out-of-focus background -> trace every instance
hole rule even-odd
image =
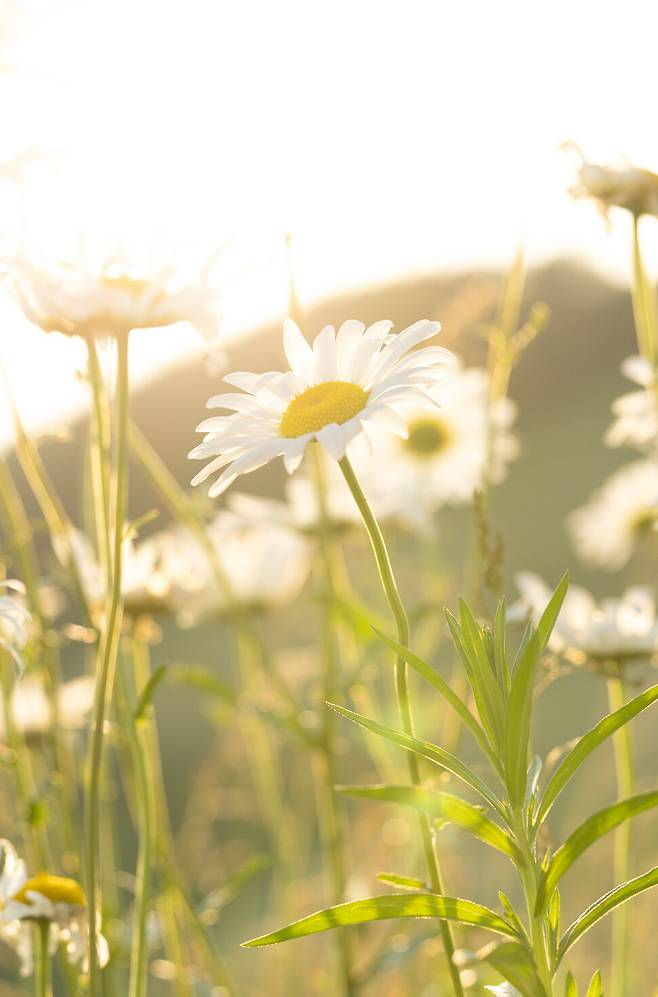
[[[281,366],[280,326],[287,309],[291,268],[309,337],[330,320],[391,318],[399,329],[422,316],[443,321],[442,342],[473,365],[486,359],[482,331],[497,310],[506,270],[521,243],[530,265],[525,307],[538,299],[550,307],[550,325],[528,349],[510,382],[523,452],[493,497],[491,520],[503,537],[505,581],[511,596],[515,571],[528,568],[555,582],[565,569],[599,595],[618,594],[631,581],[655,582],[655,550],[638,555],[622,573],[585,570],[570,547],[563,521],[627,455],[602,446],[611,401],[627,387],[618,366],[635,348],[629,292],[630,222],[613,212],[609,223],[567,194],[578,159],[557,147],[573,138],[593,160],[629,159],[658,170],[654,109],[652,15],[640,1],[615,8],[593,4],[462,3],[350,4],[186,2],[14,4],[4,0],[0,44],[6,43],[1,158],[6,160],[0,229],[8,254],[17,239],[69,244],[75,233],[173,245],[191,260],[221,249],[216,270],[229,370],[268,370]],[[227,701],[163,683],[156,696],[165,777],[180,862],[199,902],[229,882],[233,870],[270,847],[246,775],[245,749]],[[284,730],[280,742],[295,852],[292,884],[284,889],[266,865],[219,914],[204,908],[212,932],[247,994],[331,994],[330,935],[253,953],[237,943],[320,906],[329,898],[318,855],[313,768]],[[9,300],[3,302],[0,356],[17,407],[74,522],[82,521],[81,488],[85,473],[86,392],[75,372],[84,364],[80,344],[31,328]],[[193,331],[179,327],[136,334],[132,347],[134,420],[183,485],[195,470],[186,459],[208,397],[220,389]],[[441,512],[432,546],[403,533],[390,535],[409,603],[424,608],[416,634],[440,668],[451,669],[454,657],[440,625],[440,607],[462,590],[474,523],[468,510]],[[350,892],[355,898],[377,891],[377,872],[420,873],[408,816],[360,801],[348,803]],[[310,585],[301,601],[260,621],[286,673],[313,715],[320,703],[317,592]],[[535,742],[540,755],[589,728],[605,709],[605,684],[596,675],[575,669],[550,686],[539,702]],[[428,994],[426,963],[411,956],[436,945],[431,929],[422,923],[355,932],[365,962],[384,931],[392,940],[363,997]],[[182,631],[164,617],[153,626],[153,665],[205,665],[230,685],[236,677],[231,637],[218,623]],[[510,869],[448,828],[441,834],[449,892],[496,906],[499,888],[516,895]],[[551,827],[557,841],[589,811],[614,800],[613,756],[605,747],[592,760],[556,810]],[[375,645],[345,660],[345,693],[359,709],[395,720],[390,673]],[[593,847],[563,883],[564,922],[612,885],[610,840]],[[657,984],[654,895],[633,901],[633,994],[651,994]],[[348,567],[362,600],[384,613],[364,537],[356,530],[346,539]],[[367,782],[374,772],[362,732],[341,728],[340,782]],[[607,959],[610,927],[603,924],[574,949],[569,963],[582,980]],[[634,727],[641,789],[655,786],[655,720],[646,716]],[[106,790],[116,797],[124,867],[133,868],[134,841],[118,767]],[[135,518],[162,504],[138,466],[133,467],[129,514]],[[636,820],[637,870],[652,864],[655,816]],[[277,465],[252,475],[247,487],[260,494],[282,495],[284,475]],[[441,740],[441,712],[425,696],[419,726],[427,737]],[[0,399],[0,441],[11,452],[14,432],[7,397]],[[658,246],[658,223],[648,219],[641,227],[650,265]],[[83,647],[72,644],[63,660],[67,677],[81,672]],[[154,994],[171,992],[164,967],[151,983]],[[3,949],[0,974],[15,979],[13,955]],[[457,929],[460,944],[473,949],[485,938]],[[393,768],[404,762],[395,751],[381,749]],[[21,488],[31,516],[38,513],[26,485]],[[20,992],[7,981],[0,993]]]

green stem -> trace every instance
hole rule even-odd
[[[612,927],[610,997],[623,997],[626,992],[626,968],[629,963],[628,938],[628,922],[627,905],[621,905],[613,914]],[[613,745],[617,784],[617,797],[620,801],[633,795],[635,782],[632,744],[629,726],[624,724],[613,737]],[[632,876],[631,861],[631,824],[627,821],[616,830],[614,841],[614,877],[615,885],[628,881]],[[625,684],[620,667],[618,675],[609,677],[607,685],[610,712],[620,709],[626,702]]]
[[[52,991],[50,985],[50,960],[49,945],[50,921],[43,919],[38,919],[36,928],[38,937],[37,952],[37,956],[35,978],[35,991],[36,997],[51,997]]]
[[[535,915],[538,886],[541,872],[537,859],[534,845],[531,840],[530,831],[522,812],[515,812],[514,817],[514,825],[516,842],[523,856],[523,864],[516,867],[522,884],[527,908],[530,940],[537,971],[548,997],[553,996],[552,971],[547,946],[543,915]]]
[[[658,313],[655,292],[648,279],[643,263],[639,235],[639,217],[634,215],[633,224],[633,268],[634,282],[632,300],[635,326],[639,353],[653,366],[655,365],[658,346],[656,340],[658,336]]]
[[[335,553],[330,537],[330,524],[326,498],[326,485],[321,451],[319,447],[312,447],[315,460],[316,485],[320,515],[320,546],[324,568],[323,642],[324,657],[322,733],[324,818],[321,822],[321,832],[324,836],[326,850],[329,856],[334,896],[333,903],[344,902],[346,880],[341,819],[335,790],[336,778],[336,765],[334,747],[334,712],[326,704],[334,701],[337,682],[337,650],[334,632],[334,606],[336,587]],[[338,933],[338,945],[345,997],[351,997],[358,991],[352,974],[348,933],[342,928]]]
[[[355,475],[349,459],[345,456],[339,461],[339,465],[361,514],[370,539],[383,588],[397,627],[398,643],[408,647],[410,635],[408,619],[397,587],[388,552],[381,530]],[[403,658],[397,657],[395,667],[395,683],[399,710],[404,732],[410,736],[415,734],[407,680],[407,665]],[[433,846],[431,826],[427,815],[419,813],[419,822],[423,848],[433,891],[438,894],[443,893],[439,863]],[[440,930],[454,994],[458,997],[464,996],[458,967],[454,964],[454,944],[450,925],[445,921],[440,921]],[[408,752],[408,764],[411,781],[415,785],[422,784],[417,756],[412,752]]]
[[[135,921],[131,953],[129,985],[129,997],[142,997],[146,992],[147,956],[147,922],[149,909],[153,832],[152,820],[153,806],[151,795],[152,789],[145,761],[147,750],[146,739],[135,718],[134,711],[137,700],[134,687],[134,679],[129,679],[127,663],[120,656],[118,674],[119,688],[123,702],[122,723],[128,738],[135,780],[135,791],[137,807],[137,826],[139,846],[136,876],[135,905]]]
[[[105,723],[111,699],[119,644],[123,611],[121,595],[122,553],[123,531],[127,497],[128,462],[127,441],[128,407],[128,335],[117,339],[118,360],[117,407],[116,415],[117,427],[115,496],[113,514],[113,556],[111,586],[107,609],[106,622],[100,643],[92,729],[88,760],[86,815],[87,894],[90,930],[89,975],[89,997],[96,997],[101,994],[96,939],[96,924],[100,908],[100,902],[97,871],[98,867],[100,830],[100,785]]]

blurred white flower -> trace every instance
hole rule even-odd
[[[0,876],[0,937],[15,948],[21,960],[21,975],[26,976],[33,972],[32,923],[36,920],[47,920],[50,927],[49,943],[51,952],[55,952],[60,944],[64,945],[67,958],[71,963],[80,963],[85,970],[88,941],[88,924],[86,898],[81,886],[75,880],[43,872],[28,878],[25,862],[19,858],[12,844],[4,839],[0,843],[4,857],[4,862]],[[97,941],[100,964],[105,965],[110,957],[106,939],[97,932]]]
[[[646,587],[632,587],[627,589],[620,598],[608,598],[597,602],[586,588],[571,585],[568,590],[548,645],[556,652],[577,651],[592,659],[617,660],[651,656],[658,648],[658,624],[655,593]],[[550,587],[535,574],[524,572],[515,577],[521,597],[514,610],[518,616],[522,611],[537,624],[552,595]]]
[[[53,706],[44,686],[42,679],[35,675],[28,675],[13,687],[11,698],[11,707],[13,719],[17,729],[26,737],[37,736],[47,733],[51,729],[53,722]],[[59,723],[64,730],[80,729],[85,725],[92,708],[94,695],[94,680],[89,676],[82,676],[59,685],[56,700]],[[0,713],[0,740],[5,742],[6,736],[4,718]]]
[[[8,262],[10,287],[28,319],[45,331],[85,337],[110,338],[123,335],[134,329],[151,329],[189,321],[214,347],[218,334],[219,320],[216,305],[217,292],[210,284],[206,272],[198,273],[185,284],[171,262],[133,261],[111,256],[99,260],[82,251],[73,259],[54,260],[18,251]]]
[[[649,449],[658,439],[658,398],[655,372],[650,363],[643,357],[637,355],[626,358],[621,367],[623,374],[641,387],[617,398],[612,405],[614,420],[605,434],[604,441],[609,447],[617,447],[627,445],[643,450]]]
[[[571,513],[567,520],[568,528],[578,554],[583,560],[593,565],[610,570],[618,569],[628,562],[641,538],[655,531],[658,514],[658,465],[652,461],[642,460],[626,465],[612,475],[592,496],[585,506]]]
[[[11,656],[19,673],[23,672],[23,663],[21,653],[24,649],[28,640],[31,616],[24,602],[25,586],[17,580],[0,581],[0,593],[4,592],[8,594],[0,594],[0,647],[4,648]]]
[[[294,599],[299,593],[310,572],[311,547],[302,535],[289,529],[266,522],[247,521],[228,512],[220,512],[208,527],[208,534],[228,585],[227,591],[215,576],[206,551],[195,537],[182,527],[172,530],[163,541],[163,569],[170,580],[172,599],[182,625],[190,625],[217,613],[230,612],[236,606],[258,610],[277,608]]]
[[[294,322],[287,320],[284,326],[284,346],[291,371],[258,374],[238,373],[227,375],[223,380],[243,390],[211,397],[207,407],[233,410],[231,415],[210,417],[196,428],[207,436],[188,456],[211,461],[192,480],[195,485],[225,467],[208,491],[211,496],[222,494],[239,475],[253,471],[280,455],[289,474],[299,466],[308,444],[316,439],[334,459],[341,460],[353,440],[375,423],[403,436],[407,430],[399,414],[399,406],[407,401],[432,406],[426,390],[444,375],[446,366],[456,362],[453,355],[441,347],[428,347],[416,351],[412,348],[436,335],[440,324],[422,320],[394,336],[390,334],[392,323],[383,320],[369,327],[355,320],[344,322],[336,335],[333,326],[326,326],[309,346]]]
[[[374,442],[372,458],[354,462],[365,491],[382,516],[394,516],[413,526],[426,526],[435,510],[443,504],[461,504],[472,500],[475,492],[485,484],[485,475],[492,484],[504,480],[509,463],[519,454],[519,443],[510,430],[516,414],[515,405],[507,398],[493,404],[489,415],[488,377],[484,369],[458,369],[427,393],[435,403],[434,409],[410,407],[401,410],[407,430],[405,439],[382,434]]]
[[[658,174],[637,167],[629,163],[624,163],[619,166],[603,165],[588,162],[577,147],[572,143],[567,143],[567,147],[577,151],[581,159],[576,182],[569,192],[576,197],[590,197],[594,199],[602,213],[606,215],[609,208],[614,206],[624,208],[638,216],[643,214],[658,215]]]

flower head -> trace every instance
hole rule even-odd
[[[42,678],[36,675],[28,674],[18,683],[14,684],[11,696],[11,706],[13,721],[17,729],[25,738],[36,737],[46,734],[51,730],[55,717],[53,703],[44,685]],[[57,689],[56,708],[58,725],[65,730],[75,730],[84,727],[92,708],[94,691],[94,679],[89,676],[81,676],[61,684]],[[0,741],[4,742],[6,738],[4,718],[0,715]]]
[[[223,380],[241,389],[240,393],[227,393],[212,397],[207,406],[233,411],[230,415],[210,417],[197,428],[207,436],[188,456],[210,462],[193,478],[194,485],[225,468],[209,489],[211,497],[223,493],[238,476],[255,470],[280,455],[289,474],[299,466],[308,443],[316,439],[333,458],[340,460],[356,437],[375,423],[403,436],[408,431],[398,411],[401,404],[415,402],[432,407],[426,390],[443,376],[446,366],[455,362],[454,355],[439,347],[426,347],[415,352],[414,347],[434,336],[439,330],[438,322],[420,321],[394,336],[389,333],[393,324],[382,320],[369,327],[353,319],[342,324],[337,334],[332,326],[324,327],[310,347],[293,321],[287,320],[284,326],[284,348],[291,368],[288,372],[238,373],[226,376]]]
[[[188,283],[183,283],[170,265],[137,264],[118,258],[97,259],[81,253],[75,259],[59,261],[18,255],[9,263],[10,286],[28,320],[45,331],[90,337],[109,338],[124,335],[134,329],[164,327],[183,321],[191,322],[212,344],[217,340],[219,322],[216,306],[216,293],[204,275],[197,275]]]
[[[609,570],[617,570],[627,563],[641,538],[654,532],[658,518],[658,464],[649,460],[640,460],[627,465],[615,472],[591,498],[586,505],[570,514],[567,521],[574,545],[580,557],[588,563]]]
[[[484,369],[458,369],[451,372],[442,383],[427,392],[437,405],[432,409],[410,406],[401,410],[407,432],[403,438],[381,434],[374,446],[373,459],[356,466],[367,495],[383,515],[393,515],[414,526],[426,525],[432,512],[445,503],[458,504],[471,501],[475,492],[484,485],[486,476],[494,483],[504,479],[509,462],[518,455],[518,442],[509,430],[516,414],[514,404],[506,398],[489,407],[488,378]]]
[[[619,397],[613,402],[612,409],[614,420],[605,435],[604,441],[610,448],[628,445],[640,450],[647,450],[658,441],[658,402],[656,376],[651,364],[644,358],[636,355],[626,359],[622,365],[622,373],[640,387]]]
[[[0,877],[0,936],[16,949],[21,959],[21,975],[30,975],[33,967],[30,922],[44,921],[49,924],[50,948],[53,953],[60,943],[64,944],[67,957],[72,963],[82,963],[84,969],[88,937],[87,903],[83,889],[76,880],[42,871],[29,878],[24,860],[19,858],[12,844],[4,839],[0,843],[4,857],[4,863]],[[107,943],[102,935],[98,935],[97,941],[101,965],[105,964],[109,957]]]
[[[0,593],[5,592],[6,594],[0,594],[0,646],[8,652],[14,661],[19,672],[23,672],[23,664],[21,653],[27,644],[29,633],[28,633],[31,616],[24,602],[25,587],[21,582],[14,580],[0,582]]]
[[[627,163],[619,166],[601,165],[588,162],[578,149],[581,160],[576,182],[569,192],[576,197],[590,197],[594,199],[602,213],[606,216],[609,207],[623,207],[636,216],[644,214],[658,215],[658,174]]]
[[[571,585],[565,598],[548,645],[558,653],[578,652],[590,659],[620,661],[651,656],[658,650],[658,621],[655,595],[649,588],[633,587],[626,590],[620,598],[607,598],[598,603],[585,588]],[[552,590],[536,575],[525,572],[518,575],[515,580],[522,596],[516,610],[524,609],[536,625],[552,596]]]

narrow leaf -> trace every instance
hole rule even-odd
[[[627,882],[617,887],[596,901],[570,925],[563,935],[560,945],[558,956],[558,964],[574,944],[592,927],[600,920],[618,906],[644,891],[658,884],[658,867],[654,867],[646,873]]]
[[[511,941],[493,945],[482,955],[482,960],[490,965],[520,992],[525,997],[547,997],[545,989],[539,977],[533,957],[527,946],[516,941]]]
[[[514,931],[502,918],[489,909],[474,902],[431,894],[404,894],[385,895],[341,904],[317,912],[290,924],[278,930],[243,943],[243,947],[255,947],[273,944],[318,933],[338,927],[399,918],[434,918],[452,920],[486,929],[514,938]]]
[[[658,685],[654,685],[617,710],[602,719],[578,741],[574,748],[566,755],[551,777],[544,791],[537,815],[536,823],[537,827],[542,823],[560,793],[592,751],[624,725],[652,704],[658,699]]]
[[[152,700],[158,686],[164,678],[167,672],[167,665],[161,665],[152,674],[148,680],[141,693],[137,704],[134,711],[134,718],[136,722],[144,719],[145,713]]]
[[[578,987],[576,981],[571,973],[572,972],[568,972],[565,983],[565,997],[578,997]]]
[[[451,753],[428,742],[424,742],[364,717],[348,709],[329,703],[328,705],[341,715],[363,727],[419,755],[449,771],[468,785],[505,818],[505,812],[503,805],[483,781],[467,766]]]
[[[598,969],[593,975],[589,985],[586,997],[604,997],[601,976],[600,972]]]
[[[555,853],[539,884],[535,912],[539,917],[550,899],[559,880],[583,852],[599,839],[625,821],[642,812],[658,806],[658,791],[634,796],[603,809],[589,818],[574,831],[565,842]]]
[[[454,795],[422,787],[382,785],[380,786],[354,786],[338,787],[339,791],[345,795],[391,802],[410,807],[436,818],[451,822],[465,830],[479,839],[514,859],[519,864],[524,860],[510,835],[471,804]]]
[[[419,891],[426,893],[428,892],[428,886],[421,880],[416,878],[404,876],[392,873],[380,873],[377,877],[378,880],[384,883],[410,890]]]

